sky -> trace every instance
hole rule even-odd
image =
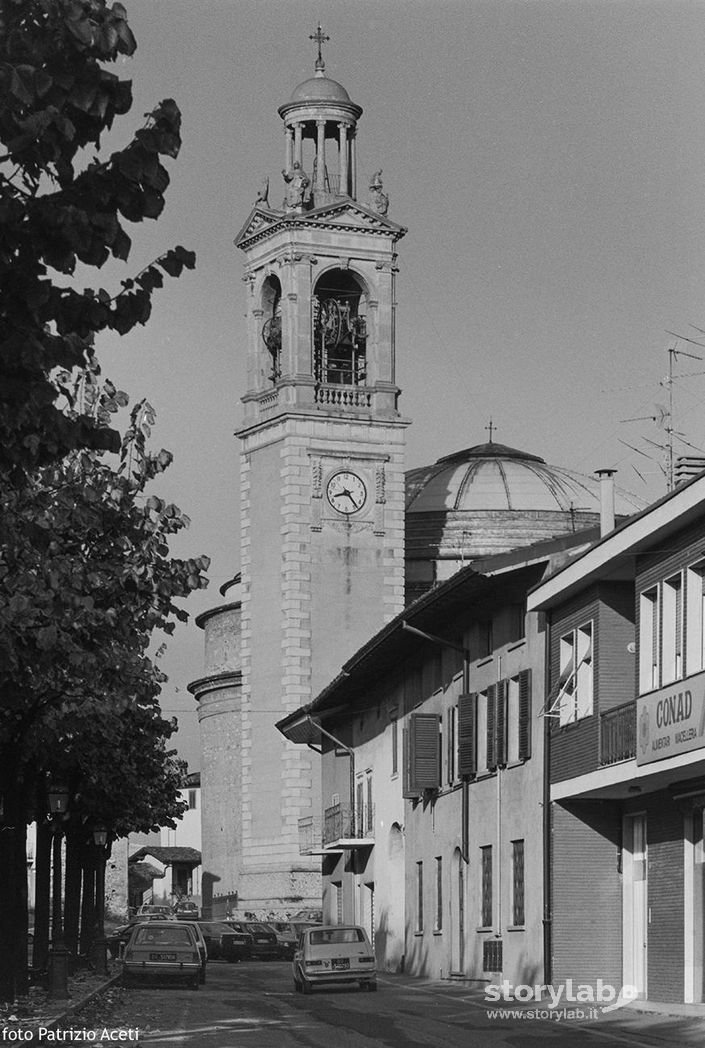
[[[316,48],[309,38],[320,22],[330,41],[323,47],[327,75],[341,82],[364,111],[358,127],[359,187],[380,167],[390,202],[388,217],[409,229],[399,246],[397,362],[401,412],[413,421],[407,433],[407,469],[487,440],[490,418],[494,439],[587,475],[605,466],[618,469],[616,483],[649,500],[665,493],[662,406],[669,407],[669,346],[675,346],[672,427],[690,443],[676,442],[677,454],[705,450],[705,362],[684,355],[704,356],[705,330],[705,70],[705,0],[196,0],[123,0],[139,50],[113,70],[133,80],[134,106],[104,141],[105,151],[126,143],[157,101],[174,97],[182,111],[182,151],[168,166],[171,182],[161,218],[129,229],[134,247],[128,264],[113,263],[89,280],[110,290],[176,243],[196,251],[197,267],[155,293],[152,319],[126,337],[106,336],[96,345],[104,372],[136,400],[146,397],[158,412],[153,442],[176,456],[159,489],[192,518],[191,528],[172,545],[175,556],[210,555],[210,588],[187,601],[192,620],[167,642],[163,710],[179,719],[178,749],[195,771],[199,766],[196,710],[186,685],[203,674],[203,636],[192,618],[224,601],[218,588],[239,570],[238,441],[246,350],[243,255],[232,245],[267,175],[273,205],[283,196],[284,131],[277,109],[314,70]]]

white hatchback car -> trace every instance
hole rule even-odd
[[[377,991],[376,965],[373,950],[365,930],[361,926],[347,925],[313,926],[302,931],[293,958],[293,975],[296,992],[312,993],[313,986],[353,982],[371,991]]]

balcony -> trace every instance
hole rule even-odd
[[[319,383],[315,389],[315,402],[319,404],[368,409],[372,403],[372,389],[368,387],[333,383]]]
[[[325,809],[324,815],[323,838],[323,848],[349,848],[369,846],[374,843],[374,805],[363,805],[361,809],[357,811],[349,806],[337,804]]]
[[[607,766],[631,759],[636,756],[636,701],[632,700],[619,706],[600,714],[600,766]]]

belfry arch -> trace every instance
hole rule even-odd
[[[368,321],[367,310],[368,296],[363,281],[354,272],[337,268],[324,272],[315,284],[312,301],[313,371],[316,382],[322,384],[359,386],[368,384]]]

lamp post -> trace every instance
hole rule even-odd
[[[64,999],[68,998],[68,969],[69,953],[65,946],[62,909],[63,905],[62,878],[62,849],[63,823],[68,813],[69,791],[65,785],[52,785],[48,792],[48,805],[53,835],[52,844],[52,918],[51,945],[49,957],[49,997]]]
[[[95,904],[94,908],[95,922],[90,958],[95,971],[101,974],[109,974],[107,960],[107,945],[104,929],[105,899],[105,874],[106,846],[108,838],[108,832],[102,825],[92,829],[92,840],[97,852],[97,859],[95,873]]]

